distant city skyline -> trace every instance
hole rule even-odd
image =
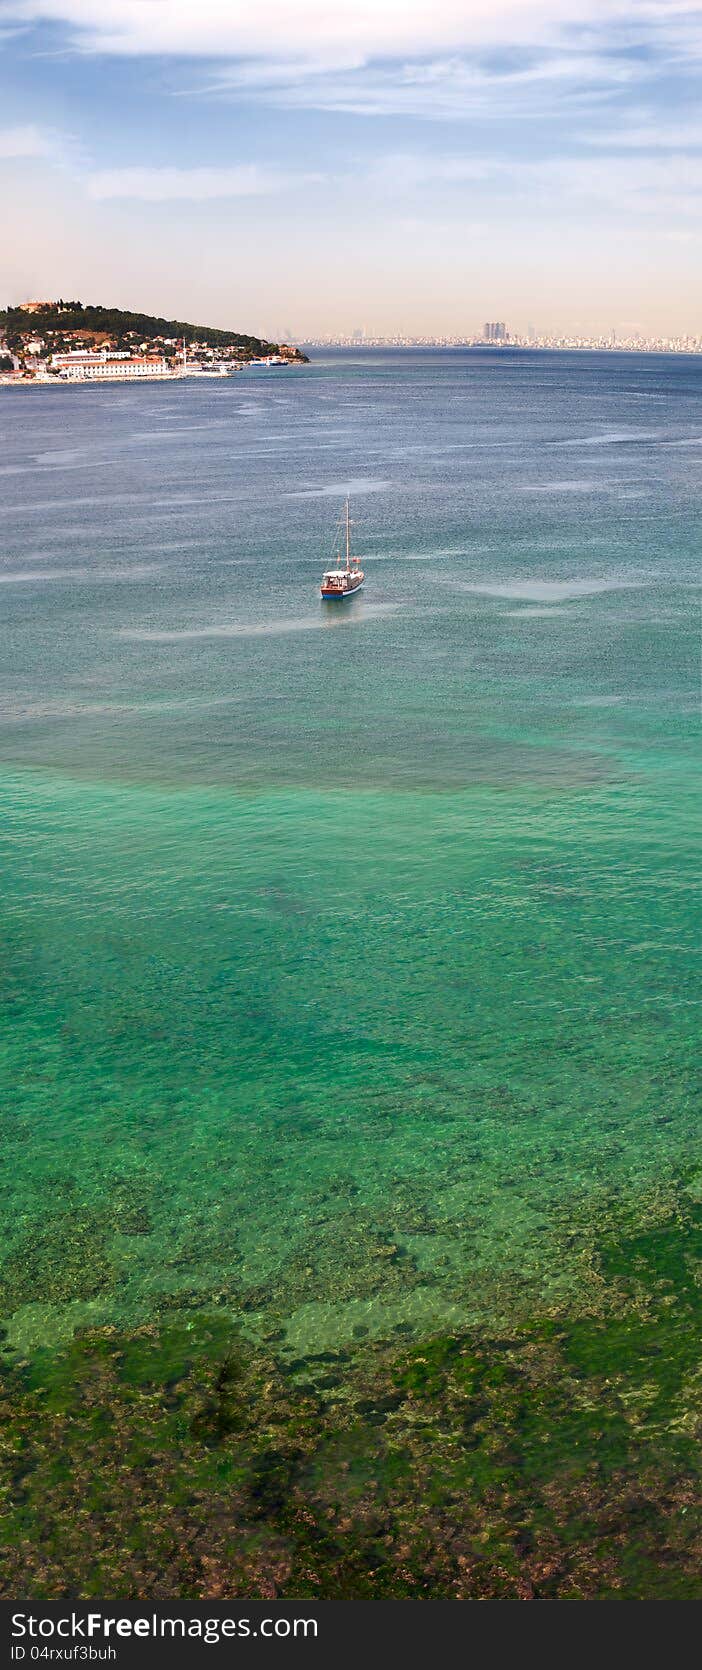
[[[301,339],[301,346],[308,352],[342,349],[355,350],[360,354],[372,350],[392,349],[409,351],[427,349],[484,349],[498,357],[509,350],[611,352],[691,355],[702,356],[702,333],[668,334],[657,336],[643,335],[619,336],[613,331],[599,335],[532,332],[526,335],[513,334],[500,341],[485,339],[484,334],[455,336],[430,333],[420,336],[364,336],[360,340],[357,335],[319,336]]]
[[[283,338],[474,336],[489,322],[507,321],[513,335],[679,339],[702,330],[702,119],[698,112],[702,41],[702,0],[374,0],[341,0],[333,9],[321,0],[198,0],[0,0],[0,177],[6,238],[0,270],[0,303],[64,295]]]
[[[636,332],[621,335],[614,330],[601,333],[567,332],[538,332],[532,329],[525,333],[509,332],[501,338],[486,338],[484,332],[455,334],[428,333],[417,335],[357,333],[315,336],[304,339],[308,346],[352,347],[367,348],[387,346],[410,347],[489,347],[495,349],[507,349],[511,347],[558,348],[570,347],[670,351],[702,353],[702,333],[664,333],[653,335]]]

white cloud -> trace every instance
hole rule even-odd
[[[621,150],[664,151],[696,151],[702,149],[702,122],[671,123],[660,119],[628,125],[624,123],[616,129],[596,129],[582,134],[583,141],[589,145],[611,151]]]
[[[511,157],[509,161],[474,155],[387,154],[371,170],[369,183],[396,198],[434,187],[454,188],[470,198],[471,209],[481,188],[487,188],[491,200],[527,204],[530,212],[537,206],[547,207],[557,200],[564,215],[573,203],[592,205],[616,214],[655,215],[660,219],[672,214],[699,214],[702,192],[702,157],[643,157],[625,152],[619,155],[547,158],[535,161]]]
[[[545,161],[531,168],[533,177],[542,181],[549,196],[560,190],[564,195],[573,194],[619,211],[624,210],[660,217],[690,213],[699,216],[702,193],[702,156],[638,156],[634,154],[611,155]]]
[[[459,156],[405,154],[400,153],[384,155],[371,170],[371,179],[374,184],[390,193],[411,191],[416,188],[439,183],[461,185],[493,178],[499,170],[499,166],[492,159],[475,156]]]
[[[153,202],[185,200],[201,201],[219,199],[268,195],[317,183],[323,179],[321,175],[279,171],[252,164],[244,164],[227,168],[209,167],[182,168],[174,167],[128,167],[97,171],[86,177],[87,196],[97,200],[121,198]]]
[[[200,85],[187,91],[255,99],[287,108],[310,108],[361,116],[400,116],[450,120],[471,116],[536,116],[599,105],[653,79],[666,67],[681,70],[702,58],[702,0],[196,0],[51,0],[0,0],[0,20],[24,26],[47,21],[63,28],[62,42],[77,52],[131,55],[159,54],[175,60],[208,62]]]
[[[644,86],[665,68],[684,69],[702,56],[702,0],[197,0],[38,0],[0,0],[0,18],[26,27],[41,21],[63,26],[65,39],[76,52],[133,55],[158,54],[184,62],[208,62],[201,83],[186,91],[252,99],[290,109],[314,109],[356,116],[399,116],[450,121],[478,115],[495,119],[578,114],[610,101],[613,109],[631,87]]]
[[[452,49],[499,37],[504,26],[510,29],[510,37],[529,38],[547,26],[606,12],[609,0],[335,0],[231,0],[166,0],[29,0],[5,0],[4,10],[10,19],[59,21],[72,27],[78,42],[89,49],[129,53],[161,53],[202,57],[270,56],[272,42],[276,56],[289,55],[299,59],[310,49],[313,56],[331,51],[366,56],[432,53],[438,47]]]
[[[459,51],[486,44],[508,45],[556,39],[571,27],[582,32],[587,25],[613,26],[630,21],[689,41],[702,35],[702,0],[599,0],[334,0],[197,0],[74,0],[0,0],[0,16],[16,22],[46,20],[69,25],[77,44],[87,50],[132,54],[152,53],[214,58],[267,57],[316,60],[332,55],[336,61],[430,55],[439,51]]]
[[[650,75],[647,64],[601,53],[561,50],[536,56],[523,55],[521,60],[495,68],[459,57],[364,65],[354,68],[341,68],[332,74],[328,69],[308,66],[304,72],[298,67],[275,65],[272,78],[263,63],[222,68],[212,89],[254,92],[288,108],[303,107],[361,115],[399,115],[451,120],[478,113],[500,116],[507,105],[512,116],[532,111],[542,116],[563,99],[592,101]]]
[[[24,124],[0,130],[0,160],[10,160],[55,157],[57,148],[57,139],[54,134],[33,124]]]

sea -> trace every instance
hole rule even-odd
[[[311,352],[310,365],[138,386],[0,389],[0,644],[3,1146],[0,1302],[6,1350],[24,1360],[92,1328],[140,1328],[160,1316],[216,1309],[252,1339],[275,1340],[283,1358],[461,1330],[528,1330],[532,1317],[592,1315],[602,1291],[602,1237],[640,1234],[702,1196],[695,1076],[699,1061],[699,595],[702,494],[702,360],[692,357],[499,350]],[[322,604],[318,588],[347,493],[366,589],[343,605]]]

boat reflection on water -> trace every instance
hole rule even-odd
[[[344,609],[331,608],[322,610],[320,623],[323,629],[335,629],[341,626],[357,624],[368,617],[369,609],[365,604],[359,588],[357,588],[358,595],[351,595],[346,598]],[[371,608],[371,614],[377,612]]]

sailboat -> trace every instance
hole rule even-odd
[[[326,571],[323,576],[321,586],[321,596],[323,600],[341,600],[359,591],[363,587],[365,576],[358,557],[351,554],[350,530],[352,525],[350,517],[350,502],[347,496],[344,510],[340,518],[335,545],[341,544],[342,549],[336,551],[336,566]],[[343,546],[345,542],[345,567],[343,563]]]

